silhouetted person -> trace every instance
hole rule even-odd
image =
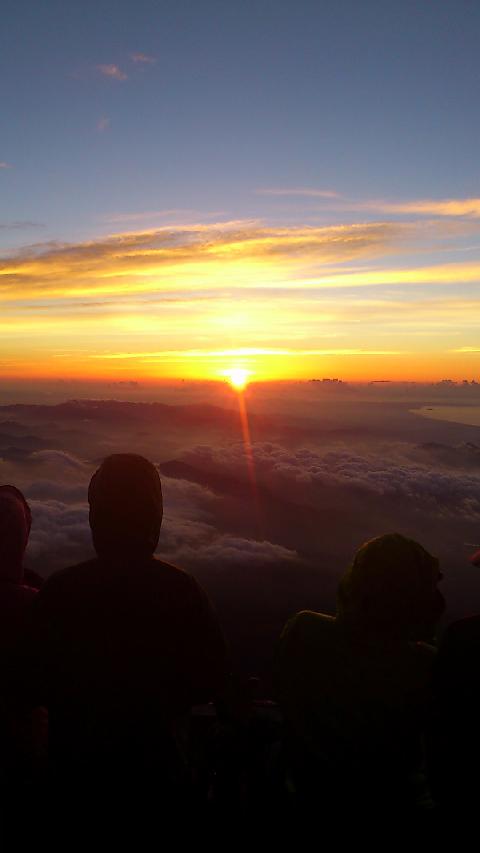
[[[24,572],[23,561],[31,526],[31,511],[23,495],[14,485],[0,486],[0,783],[11,784],[13,774],[21,777],[31,744],[29,733],[30,727],[30,717],[21,713],[15,700],[14,681],[18,660],[19,647],[27,624],[29,612],[37,591],[24,583]]]
[[[429,744],[429,763],[433,793],[441,806],[442,814],[454,813],[475,816],[478,807],[480,762],[480,615],[460,620],[451,624],[443,634],[434,668],[434,689],[435,699],[432,734]]]
[[[29,606],[35,597],[36,591],[24,583],[24,571],[23,562],[31,525],[31,514],[30,509],[22,493],[12,485],[0,486],[0,656],[8,654],[12,647],[15,647],[23,630]]]
[[[75,781],[85,797],[100,789],[102,798],[133,795],[151,787],[153,797],[165,796],[183,783],[186,765],[182,751],[182,718],[194,704],[212,700],[221,687],[226,671],[225,643],[218,622],[205,593],[190,575],[153,557],[159,538],[162,515],[162,491],[157,469],[143,457],[126,453],[108,457],[93,477],[89,486],[90,524],[97,558],[55,574],[44,584],[33,609],[33,621],[29,643],[32,702],[49,708],[49,759],[54,778],[63,785]]]
[[[348,806],[368,816],[376,809],[391,811],[414,809],[420,793],[428,793],[420,771],[422,760],[420,737],[427,711],[434,650],[421,640],[432,636],[435,623],[443,610],[443,599],[437,589],[439,577],[438,562],[416,543],[397,534],[389,534],[370,541],[361,547],[339,585],[336,617],[307,611],[299,613],[287,623],[282,635],[278,652],[276,677],[278,694],[287,722],[287,758],[288,770],[299,801],[312,804],[321,800],[335,810]]]

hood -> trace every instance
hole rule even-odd
[[[151,556],[157,547],[163,513],[162,489],[158,472],[154,465],[141,456],[133,454],[116,454],[107,458],[93,476],[89,487],[90,523],[94,546],[99,556],[106,559],[118,560]]]
[[[441,578],[438,560],[427,552],[420,544],[397,533],[382,535],[366,543],[358,550],[352,563],[340,582],[338,594],[338,613],[341,618],[374,631],[394,635],[408,636],[412,639],[424,639],[427,635],[431,637],[434,626],[444,609],[444,600],[436,585]]]

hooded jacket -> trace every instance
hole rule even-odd
[[[49,750],[52,762],[69,771],[87,769],[116,774],[113,768],[167,765],[176,721],[194,705],[214,699],[226,673],[226,649],[219,623],[207,597],[193,577],[171,565],[154,558],[162,517],[162,495],[157,469],[144,458],[130,454],[118,454],[107,458],[93,477],[89,488],[90,522],[97,558],[54,574],[43,586],[34,607],[30,640],[30,704],[47,706],[50,720]]]

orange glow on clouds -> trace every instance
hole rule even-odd
[[[239,389],[251,377],[259,380],[339,376],[346,379],[403,379],[478,378],[480,363],[478,347],[480,258],[431,263],[432,224],[427,233],[415,223],[378,222],[326,227],[267,227],[254,221],[166,226],[157,230],[122,233],[78,244],[38,247],[0,259],[0,373],[5,376],[43,376],[138,379],[190,378],[225,379]],[[454,252],[462,233],[460,224],[450,232],[443,223],[437,235]],[[423,238],[430,263],[420,263]],[[468,219],[469,236],[475,225]]]

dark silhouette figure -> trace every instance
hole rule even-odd
[[[429,766],[434,796],[441,806],[442,814],[454,813],[474,816],[478,807],[480,754],[480,616],[475,616],[452,623],[443,634],[434,667],[434,688],[435,700],[432,730],[429,742]]]
[[[29,606],[35,597],[36,591],[24,583],[24,571],[23,562],[31,525],[31,514],[30,509],[22,493],[13,485],[0,486],[0,656],[6,662],[11,651],[16,646],[24,628]]]
[[[306,611],[298,614],[288,622],[281,637],[276,666],[277,692],[287,721],[286,762],[287,785],[296,792],[297,801],[312,806],[320,800],[333,809],[348,807],[368,817],[373,809],[391,812],[413,810],[422,798],[428,804],[428,790],[422,770],[421,733],[426,721],[434,650],[421,640],[432,636],[435,623],[443,610],[443,599],[437,589],[439,577],[438,562],[416,543],[396,533],[374,539],[361,547],[339,585],[337,617]]]
[[[30,716],[23,714],[16,704],[13,684],[18,663],[19,650],[28,619],[30,608],[37,592],[24,583],[24,572],[23,561],[31,526],[31,511],[23,495],[14,485],[0,486],[0,784],[10,789],[15,776],[18,782],[24,774],[32,752]]]
[[[162,515],[162,491],[157,469],[143,457],[121,453],[107,458],[93,477],[89,486],[90,524],[97,558],[54,574],[43,586],[35,604],[29,642],[30,703],[47,706],[49,714],[49,763],[54,782],[72,786],[82,801],[120,797],[142,796],[147,788],[158,801],[184,786],[186,778],[185,717],[193,705],[213,699],[221,687],[226,671],[225,643],[215,615],[203,590],[190,575],[153,557],[159,538]]]

